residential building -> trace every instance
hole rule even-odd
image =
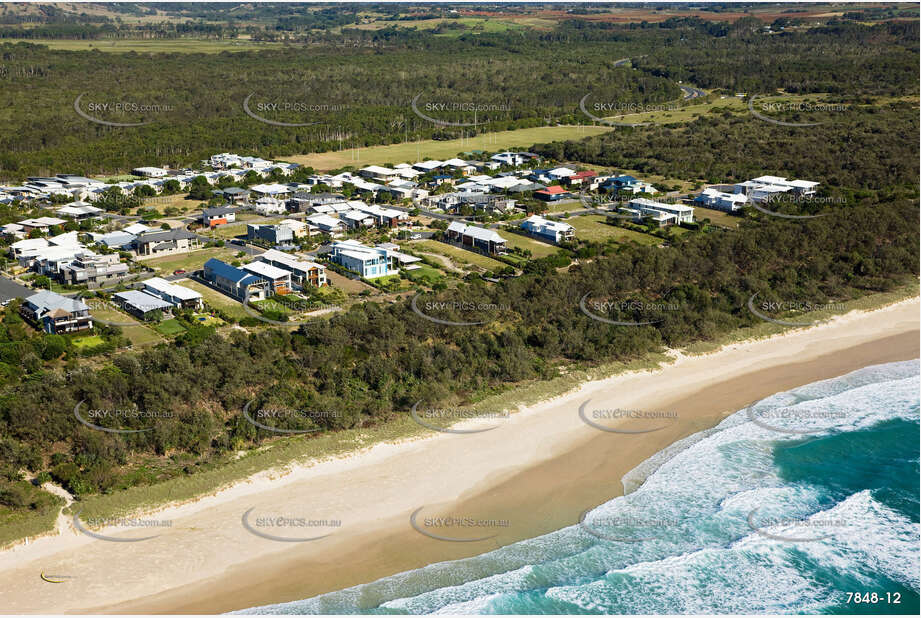
[[[357,229],[371,227],[373,226],[375,222],[374,218],[367,213],[357,210],[350,210],[345,212],[339,213],[338,217],[340,221],[350,229]]]
[[[290,272],[284,269],[276,267],[264,261],[255,261],[242,266],[242,269],[247,271],[265,280],[269,285],[269,294],[288,294],[292,289]]]
[[[645,218],[653,218],[660,226],[684,223],[692,223],[694,219],[694,208],[689,206],[674,204],[668,204],[651,200],[646,198],[635,198],[629,202],[627,207],[620,210],[633,215],[639,223]]]
[[[150,257],[184,253],[200,247],[200,241],[198,236],[178,227],[177,229],[145,232],[138,235],[135,244],[138,257]]]
[[[202,225],[211,228],[220,225],[234,222],[237,209],[232,207],[222,206],[223,207],[204,208],[202,214]]]
[[[574,239],[575,232],[573,227],[566,223],[546,219],[537,215],[533,215],[522,222],[521,228],[530,234],[541,239],[555,243],[570,241]]]
[[[285,198],[292,190],[290,186],[274,183],[272,184],[259,184],[251,186],[250,189],[251,194],[257,198],[264,197],[273,197],[281,199]]]
[[[24,228],[23,231],[27,234],[34,230],[38,230],[47,233],[51,227],[65,224],[67,220],[53,217],[39,217],[20,221],[17,223]]]
[[[129,276],[129,265],[119,261],[118,254],[96,255],[81,255],[62,267],[59,275],[63,283],[70,285],[86,285],[89,290],[113,285]]]
[[[214,287],[235,299],[242,302],[246,300],[262,300],[267,297],[270,286],[268,280],[253,273],[233,266],[215,258],[211,258],[203,266],[203,278]]]
[[[247,239],[251,241],[261,240],[274,245],[289,243],[294,240],[294,233],[291,227],[285,225],[247,224]]]
[[[568,199],[573,197],[572,193],[571,193],[561,186],[555,185],[535,191],[533,195],[535,198],[550,202],[557,201],[564,199]]]
[[[59,334],[89,329],[93,326],[89,311],[89,307],[79,299],[69,298],[47,290],[43,290],[25,299],[20,308],[23,317],[42,329],[47,333]]]
[[[159,277],[154,277],[143,281],[144,292],[158,297],[176,307],[186,309],[201,310],[203,307],[202,295],[194,290],[178,285],[172,283]]]
[[[104,210],[83,202],[78,201],[66,205],[60,208],[56,211],[59,215],[77,220],[91,219],[99,216],[105,212]]]
[[[450,223],[445,233],[447,239],[478,250],[489,255],[500,255],[506,253],[506,240],[493,230],[469,225],[457,221]]]
[[[366,279],[371,279],[386,276],[392,273],[389,268],[390,261],[386,249],[368,247],[359,242],[352,240],[334,242],[329,256],[330,260],[357,274]]]
[[[273,249],[260,254],[256,259],[289,272],[292,282],[302,287],[310,286],[321,287],[328,284],[326,273],[326,267],[314,262],[300,260],[288,254]]]
[[[744,193],[728,193],[720,191],[714,188],[705,188],[695,201],[703,206],[714,209],[726,212],[735,212],[741,209],[748,200]]]
[[[306,221],[310,224],[318,228],[321,232],[333,235],[341,233],[344,229],[344,225],[340,220],[325,214],[318,214],[306,217]]]
[[[259,214],[266,216],[285,213],[286,209],[285,202],[273,197],[262,197],[255,201],[252,209]]]
[[[149,178],[160,178],[168,175],[169,171],[163,168],[155,167],[141,167],[130,170],[133,175]]]
[[[142,291],[134,290],[127,290],[129,291],[120,292],[113,295],[113,301],[128,313],[142,320],[150,320],[156,315],[171,314],[172,304],[158,297]]]

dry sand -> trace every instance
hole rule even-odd
[[[95,532],[117,537],[160,536],[140,542],[110,542],[93,539],[68,527],[63,532],[0,553],[0,610],[5,613],[214,613],[305,598],[440,561],[473,555],[576,523],[582,511],[623,493],[620,479],[638,464],[674,441],[713,425],[731,413],[770,394],[874,364],[919,358],[919,302],[917,298],[871,312],[853,312],[811,329],[800,329],[767,339],[730,345],[709,355],[683,358],[660,370],[626,374],[585,384],[575,392],[522,410],[508,419],[471,422],[470,427],[496,426],[494,430],[467,434],[439,433],[430,438],[396,444],[380,444],[356,455],[294,468],[285,475],[264,473],[198,502],[163,509],[145,518],[171,521],[171,527],[154,530],[106,528]],[[617,434],[592,428],[579,419],[578,407],[589,399],[587,410],[603,407],[678,413],[662,430],[640,434]],[[424,518],[447,515],[506,521],[509,526],[468,529],[427,527]],[[267,515],[318,520],[341,520],[341,526],[261,528],[258,521]],[[421,508],[418,522],[426,531],[457,539],[496,534],[486,541],[456,543],[431,539],[410,527],[410,514]],[[309,542],[280,542],[251,534],[241,523],[248,509],[251,528],[292,539],[329,535]],[[631,419],[617,427],[647,430],[662,422]],[[41,573],[73,577],[58,585],[41,581]]]

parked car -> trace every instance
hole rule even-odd
[[[186,274],[187,271],[183,269],[176,269],[173,274],[175,275]]]
[[[411,240],[417,240],[422,238],[422,235],[417,233],[418,234],[412,234],[410,237]]]

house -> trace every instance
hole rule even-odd
[[[404,223],[409,223],[409,218],[408,214],[402,211],[390,208],[386,208],[375,205],[370,205],[358,200],[354,200],[347,203],[352,207],[372,217],[374,225],[381,227],[387,227],[392,228]]]
[[[251,241],[262,240],[273,245],[289,243],[294,240],[294,231],[288,226],[279,224],[275,225],[247,224],[247,239]]]
[[[529,158],[522,153],[506,152],[491,155],[490,160],[505,166],[510,166],[517,167],[529,161]]]
[[[573,197],[572,193],[571,193],[561,186],[555,185],[535,191],[533,194],[535,198],[550,202],[557,201],[564,199],[568,199]]]
[[[80,300],[66,297],[50,291],[44,290],[26,298],[19,309],[24,318],[43,329],[45,333],[58,334],[85,330],[92,328],[92,322],[88,306]]]
[[[345,212],[339,213],[339,220],[345,224],[350,229],[355,229],[371,227],[374,225],[375,221],[373,217],[366,213],[359,210],[350,210]]]
[[[318,214],[306,217],[306,221],[310,224],[318,228],[321,232],[335,235],[341,233],[344,229],[344,225],[340,220],[324,214]]]
[[[262,300],[267,297],[269,288],[269,281],[253,273],[235,267],[215,258],[211,258],[203,265],[203,278],[214,287],[242,303],[247,300]]]
[[[286,226],[291,229],[294,238],[304,237],[309,235],[308,226],[305,222],[294,219],[283,219],[277,224]]]
[[[546,219],[537,215],[533,215],[522,222],[520,227],[532,235],[541,239],[556,243],[564,242],[573,240],[575,232],[573,227],[566,223]]]
[[[14,223],[10,223],[2,226],[1,230],[3,235],[8,236],[19,239],[25,238],[25,228],[21,225]]]
[[[212,191],[212,194],[224,198],[228,203],[235,204],[245,203],[250,195],[250,191],[239,187],[228,187],[225,189],[217,189]]]
[[[379,243],[376,248],[386,250],[389,261],[389,269],[394,272],[402,268],[410,270],[420,268],[414,264],[422,261],[421,258],[400,252],[398,244],[392,243]]]
[[[168,175],[169,171],[165,169],[157,167],[141,167],[130,170],[133,175],[149,178],[160,178]]]
[[[558,167],[550,170],[546,172],[546,176],[552,181],[562,181],[567,180],[571,177],[576,174],[576,171],[565,167]]]
[[[51,227],[65,224],[67,220],[53,217],[39,217],[20,221],[17,223],[24,228],[23,231],[27,234],[34,230],[38,230],[42,232],[47,233]]]
[[[138,257],[149,257],[184,253],[200,247],[200,241],[198,236],[183,229],[179,228],[171,230],[143,232],[135,240],[135,250]]]
[[[136,235],[121,230],[103,234],[95,233],[90,234],[94,243],[104,245],[109,248],[116,249],[122,249],[130,247],[136,240]]]
[[[620,175],[607,178],[601,184],[601,189],[607,192],[618,194],[626,194],[635,195],[639,193],[655,193],[656,189],[650,184],[640,180],[630,175]]]
[[[677,204],[667,204],[644,198],[635,198],[629,202],[627,207],[620,209],[625,213],[634,215],[636,221],[641,222],[646,218],[652,218],[661,226],[684,223],[692,223],[694,219],[694,208]]]
[[[363,278],[370,279],[386,276],[392,273],[389,268],[390,260],[386,249],[368,247],[359,242],[352,240],[334,242],[328,258],[333,262],[340,265],[349,270],[358,274]]]
[[[149,320],[159,315],[166,314],[171,314],[172,304],[158,297],[142,291],[134,290],[127,290],[129,291],[120,292],[113,295],[113,301],[128,313],[142,320]]]
[[[376,165],[372,165],[359,170],[359,175],[362,177],[381,182],[388,182],[402,177],[397,170]]]
[[[274,183],[272,184],[258,184],[250,187],[250,191],[257,199],[261,197],[268,197],[283,198],[292,192],[292,188],[285,185]]]
[[[742,193],[726,193],[713,188],[705,188],[695,201],[703,206],[722,211],[731,213],[742,209],[743,205],[747,202],[747,197]]]
[[[572,175],[565,179],[566,184],[571,187],[575,187],[588,186],[592,184],[594,180],[598,176],[597,172],[590,170],[574,172]]]
[[[264,261],[255,261],[242,266],[242,269],[262,278],[269,284],[269,295],[281,295],[288,294],[292,289],[290,272],[284,269],[276,267]]]
[[[426,160],[414,164],[412,167],[424,173],[428,173],[438,169],[443,166],[443,162],[436,160]]]
[[[796,195],[801,196],[813,196],[816,192],[816,187],[820,184],[819,182],[802,180],[788,180],[784,177],[768,176],[763,176],[753,179],[749,182],[764,184],[763,185],[787,187]]]
[[[493,230],[468,225],[455,221],[448,225],[445,235],[449,240],[477,249],[489,255],[500,255],[506,253],[506,240]]]
[[[98,255],[91,254],[77,257],[60,269],[59,275],[63,283],[70,285],[86,285],[89,290],[112,285],[128,276],[130,270],[128,264],[120,262],[118,254]]]
[[[282,214],[286,212],[285,202],[272,197],[262,197],[255,201],[253,208],[258,214],[265,216],[277,214]]]
[[[219,225],[235,222],[236,209],[231,207],[225,207],[204,208],[202,214],[202,225],[206,227],[212,228]]]
[[[105,212],[104,210],[83,202],[78,201],[66,205],[60,208],[56,211],[59,215],[77,220],[82,220],[96,217]]]
[[[256,259],[289,272],[292,282],[302,287],[310,286],[321,287],[328,284],[325,267],[314,262],[299,260],[288,254],[273,249],[260,254]]]
[[[144,232],[150,231],[154,229],[140,223],[136,223],[125,227],[122,231],[134,235],[138,235]]]
[[[177,308],[197,310],[201,310],[203,307],[202,295],[194,290],[178,285],[171,283],[166,280],[159,277],[154,277],[143,281],[144,292],[151,295],[156,296]]]

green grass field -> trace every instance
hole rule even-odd
[[[175,270],[182,269],[190,272],[201,269],[206,261],[211,258],[217,258],[228,262],[234,259],[239,250],[238,248],[218,247],[213,247],[182,254],[178,254],[144,260],[140,262],[165,274],[172,274]]]
[[[80,348],[90,348],[104,343],[104,339],[100,336],[96,335],[92,335],[88,336],[75,338],[71,340],[75,347]]]
[[[652,245],[660,244],[663,240],[651,235],[622,228],[605,223],[605,217],[600,215],[588,215],[567,218],[566,222],[574,227],[577,239],[593,241],[604,241],[611,238],[615,239],[618,243],[624,243],[635,241],[641,244]]]
[[[517,146],[526,148],[536,143],[570,139],[579,139],[612,131],[611,127],[573,126],[554,126],[552,127],[540,127],[484,134],[469,138],[441,141],[433,140],[369,147],[356,152],[349,150],[283,157],[283,160],[313,167],[318,170],[329,170],[349,166],[358,168],[374,164],[385,165],[403,162],[415,162],[427,157],[435,159],[452,158],[460,153],[475,150],[497,151]]]
[[[121,324],[130,323],[128,326],[123,325],[119,326],[123,333],[131,342],[133,347],[143,347],[164,341],[153,329],[143,324],[132,316],[114,308],[108,307],[104,307],[100,308],[94,307],[91,312],[92,316],[105,320]]]
[[[434,253],[449,257],[457,266],[470,268],[470,266],[479,267],[483,269],[492,271],[498,269],[505,268],[506,265],[496,260],[476,252],[464,249],[433,240],[424,240],[422,241],[413,241],[409,246],[413,248],[417,247],[422,251]]]
[[[253,51],[282,48],[284,45],[280,43],[259,43],[247,40],[216,40],[194,39],[157,40],[137,39],[102,40],[4,39],[4,42],[14,43],[22,42],[45,45],[54,50],[75,51],[99,51],[117,53],[137,52],[142,53],[201,53],[212,54],[228,51]]]
[[[240,319],[251,317],[242,307],[242,304],[227,296],[196,281],[189,280],[177,281],[177,284],[194,290],[202,294],[203,299],[211,306],[224,311],[231,316]]]
[[[172,336],[180,334],[186,331],[186,329],[179,321],[174,318],[171,318],[163,321],[156,325],[155,329],[162,334],[168,336]]]
[[[445,278],[444,274],[439,270],[430,266],[422,265],[420,268],[406,272],[408,279],[414,283],[419,283],[430,287]]]
[[[735,229],[744,218],[740,216],[734,216],[724,212],[716,210],[695,206],[694,218],[696,222],[706,218],[710,220],[712,224]]]
[[[554,254],[558,251],[558,247],[518,233],[500,229],[499,232],[501,236],[507,240],[507,246],[517,248],[526,249],[530,250],[532,254],[532,258],[539,258]]]

